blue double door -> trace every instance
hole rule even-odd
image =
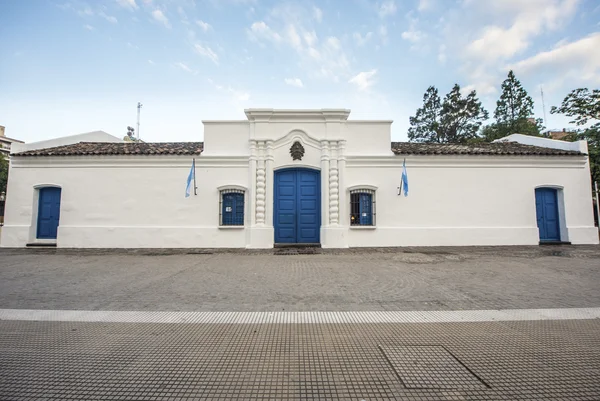
[[[61,188],[48,187],[39,189],[39,192],[37,226],[37,233],[36,237],[40,239],[56,239],[60,216]]]
[[[275,243],[297,243],[316,244],[320,242],[320,223],[321,219],[320,200],[320,171],[303,168],[289,168],[275,171],[274,180],[274,219]]]
[[[540,242],[557,241],[561,241],[558,208],[557,190],[552,188],[538,188],[535,190],[536,204],[536,213],[538,229],[539,229]]]

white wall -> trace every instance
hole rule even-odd
[[[535,206],[535,188],[539,186],[562,187],[565,203],[564,215],[569,237],[561,239],[575,244],[598,243],[598,230],[593,225],[593,214],[589,181],[589,169],[584,157],[533,157],[517,156],[513,157],[443,156],[432,157],[420,156],[406,156],[406,160],[409,183],[409,197],[396,195],[402,170],[401,157],[376,160],[355,159],[349,158],[346,179],[347,186],[368,184],[377,186],[376,201],[376,229],[348,229],[348,243],[350,247],[369,246],[460,245],[534,245],[539,243]],[[344,223],[348,224],[350,216],[344,215]]]
[[[5,222],[1,244],[5,247],[20,247],[35,241],[35,186],[48,184],[62,187],[60,221],[57,243],[59,247],[141,248],[152,247],[245,247],[244,228],[224,229],[219,227],[219,194],[217,187],[224,185],[239,185],[247,187],[247,160],[197,159],[197,170],[198,196],[184,197],[186,181],[191,165],[191,157],[159,157],[145,156],[125,157],[113,156],[109,157],[59,158],[16,158],[11,168]]]

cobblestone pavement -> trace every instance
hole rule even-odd
[[[0,321],[0,400],[6,400],[285,400],[299,399],[358,400],[599,400],[600,393],[600,319],[583,320],[460,323],[394,324],[156,324]]]
[[[0,308],[11,309],[145,310],[152,311],[309,311],[446,310],[595,307],[600,305],[600,246],[561,246],[557,247],[499,247],[375,249],[338,251],[322,250],[320,255],[273,255],[276,251],[246,252],[215,252],[208,250],[80,251],[60,250],[0,250]]]

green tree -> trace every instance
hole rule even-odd
[[[471,91],[466,97],[462,96],[459,85],[455,84],[451,91],[447,94],[442,103],[439,97],[438,90],[432,86],[428,88],[423,98],[423,106],[418,109],[414,117],[410,117],[410,127],[408,131],[409,141],[443,143],[465,143],[475,140],[479,129],[484,120],[488,119],[488,113],[482,106],[476,95],[476,91]]]
[[[8,160],[4,157],[4,155],[0,153],[0,192],[6,192],[8,176],[8,172],[9,164]]]
[[[517,133],[526,135],[539,136],[543,128],[541,119],[533,120],[530,119],[533,114],[534,102],[515,75],[511,69],[501,86],[502,92],[496,104],[494,115],[496,121],[494,129],[486,130],[487,134],[494,134],[486,136],[491,140],[497,139],[505,136]]]
[[[600,89],[595,89],[591,91],[587,88],[580,88],[572,91],[563,99],[561,106],[558,107],[554,106],[550,109],[552,114],[562,114],[574,118],[569,122],[583,128],[580,128],[577,132],[577,139],[582,140],[587,140],[588,144],[588,151],[592,176],[592,181],[600,181]],[[592,124],[587,127],[582,127],[588,124]]]
[[[501,86],[502,92],[499,99],[496,104],[496,108],[494,113],[494,117],[497,123],[503,125],[513,128],[518,121],[525,120],[533,115],[533,111],[534,103],[532,99],[511,70],[509,71],[507,79],[504,80]]]
[[[425,93],[423,97],[423,106],[417,110],[416,115],[410,117],[409,121],[411,126],[408,131],[408,136],[410,141],[425,142],[442,142],[443,134],[441,130],[441,116],[442,106],[438,91],[434,86],[430,86]]]

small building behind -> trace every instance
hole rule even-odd
[[[10,157],[11,149],[11,145],[14,143],[23,143],[23,141],[16,139],[10,138],[5,135],[5,131],[6,131],[4,126],[0,126],[0,154],[1,154],[6,158],[4,159],[9,159]]]

